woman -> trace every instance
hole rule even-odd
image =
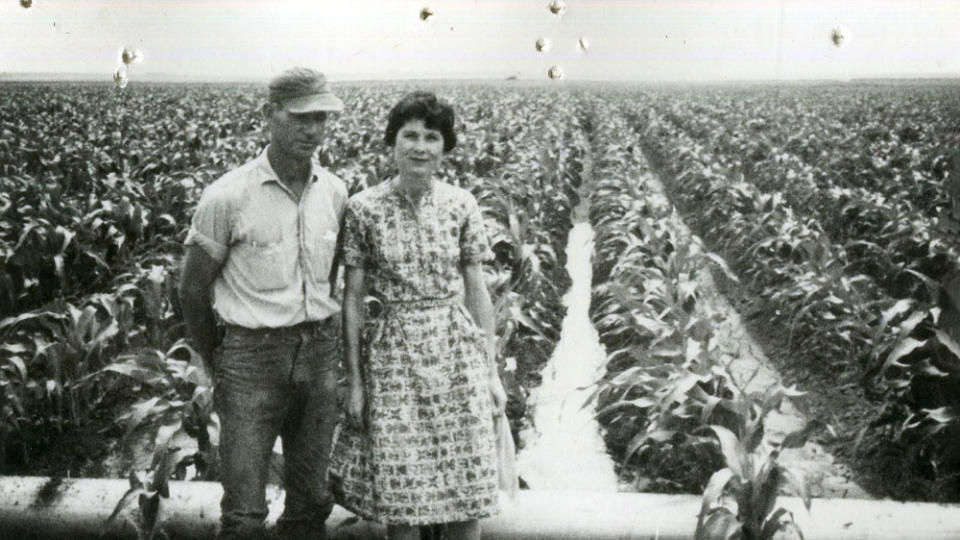
[[[504,409],[506,396],[496,368],[493,309],[483,278],[481,261],[492,256],[484,234],[479,206],[469,192],[433,179],[444,157],[456,144],[453,109],[430,93],[418,92],[406,96],[390,111],[385,137],[398,169],[398,175],[349,199],[344,219],[342,257],[346,267],[343,318],[349,380],[346,423],[342,426],[333,450],[331,476],[340,504],[360,515],[386,524],[390,540],[418,538],[418,526],[444,524],[451,539],[479,539],[479,519],[497,512],[497,464],[493,417]],[[364,299],[369,293],[383,306],[378,315],[364,322]]]

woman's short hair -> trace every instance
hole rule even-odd
[[[418,91],[407,94],[390,111],[384,139],[387,146],[393,147],[395,145],[397,133],[410,120],[422,120],[426,128],[440,131],[444,140],[444,152],[448,152],[456,146],[457,141],[454,126],[455,119],[453,108],[445,102],[438,99],[432,92]]]

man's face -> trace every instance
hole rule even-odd
[[[270,143],[285,154],[301,158],[311,158],[322,141],[325,133],[325,126],[328,114],[327,112],[292,113],[284,109],[279,103],[269,103],[268,108],[268,118],[270,133]]]

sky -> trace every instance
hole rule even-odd
[[[563,80],[712,81],[820,79],[887,77],[960,77],[960,0],[566,0],[562,16],[548,10],[549,0],[239,0],[0,0],[0,74],[22,73],[89,74],[109,80],[119,63],[119,52],[124,46],[141,51],[143,61],[128,67],[129,79],[182,78],[193,80],[264,80],[288,67],[301,64],[321,70],[333,80],[380,79],[520,78],[546,80],[552,66]],[[838,46],[830,37],[835,28],[844,36]],[[536,41],[547,40],[547,50],[537,52]],[[423,21],[420,15],[425,6],[434,14]]]

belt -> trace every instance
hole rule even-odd
[[[378,341],[382,335],[385,321],[402,319],[403,315],[397,312],[408,310],[430,309],[461,305],[461,299],[458,295],[442,298],[428,298],[405,301],[389,301],[375,300],[383,307],[380,312],[373,314],[366,319],[365,323],[371,325],[375,329],[368,339],[372,342]],[[399,324],[400,331],[406,336],[406,330],[405,325]]]
[[[335,315],[319,321],[305,321],[292,326],[278,327],[249,328],[235,325],[225,325],[226,331],[237,335],[247,336],[277,337],[301,334],[309,334],[318,335],[336,328],[336,315]]]
[[[381,301],[381,303],[386,310],[397,311],[411,309],[425,309],[450,306],[460,303],[460,296],[451,296],[443,298],[430,298],[405,301]]]

